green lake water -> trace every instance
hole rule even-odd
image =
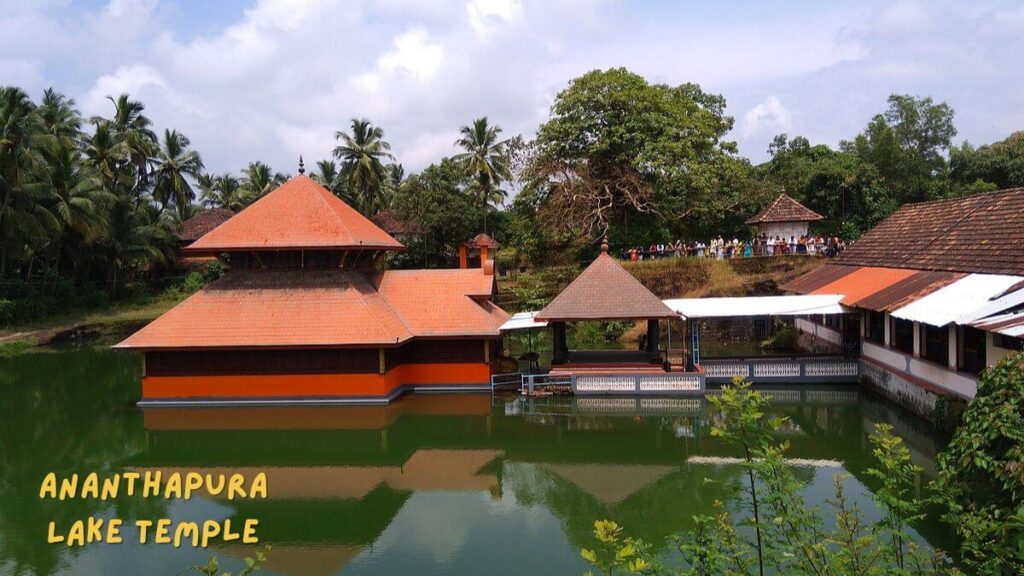
[[[527,401],[514,396],[466,395],[410,395],[387,407],[137,409],[141,360],[136,356],[103,350],[83,349],[27,354],[0,360],[0,574],[123,574],[172,575],[215,554],[223,567],[236,573],[250,548],[220,545],[206,550],[134,543],[138,533],[126,526],[123,545],[96,544],[74,549],[45,543],[49,521],[65,531],[73,521],[89,517],[183,521],[258,518],[260,540],[273,546],[264,574],[326,575],[331,574],[579,574],[587,570],[578,549],[593,545],[592,526],[595,519],[609,518],[663,550],[666,537],[689,527],[693,515],[710,511],[713,500],[730,498],[740,478],[740,469],[725,459],[735,454],[711,436],[707,406],[702,399],[550,398]],[[834,475],[848,474],[847,493],[872,518],[878,517],[869,495],[875,483],[865,472],[872,464],[867,436],[876,423],[887,422],[906,440],[915,462],[925,470],[920,479],[922,490],[934,473],[934,458],[946,441],[927,424],[888,403],[850,388],[774,388],[774,410],[790,419],[783,433],[792,445],[790,456],[820,461],[798,469],[810,502],[823,503],[831,497]],[[44,474],[144,471],[268,472],[269,499],[252,501],[196,496],[187,501],[122,496],[113,501],[38,499]],[[933,519],[917,527],[919,538],[946,549],[952,545],[948,530]]]

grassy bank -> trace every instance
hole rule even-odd
[[[825,263],[826,259],[803,256],[785,256],[769,258],[756,258],[722,261],[693,258],[677,258],[629,263],[623,265],[647,287],[661,298],[770,295],[779,294],[779,286]],[[538,310],[544,306],[579,274],[581,267],[566,266],[522,273],[498,280],[499,304],[509,313],[528,310]]]

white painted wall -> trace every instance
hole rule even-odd
[[[994,334],[990,332],[986,332],[986,366],[993,366],[1014,351],[1006,349],[994,345]]]
[[[791,236],[797,238],[808,233],[808,222],[786,222],[784,223],[766,223],[758,225],[759,234],[763,233],[772,238],[777,236],[788,241]]]
[[[945,367],[934,364],[870,342],[862,342],[862,356],[878,362],[895,372],[914,376],[927,381],[942,389],[968,399],[973,398],[977,390],[977,382],[975,378],[969,375],[952,371]]]

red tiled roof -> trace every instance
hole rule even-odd
[[[421,232],[420,228],[415,222],[411,222],[398,219],[390,210],[384,210],[373,216],[372,221],[383,230],[389,234],[393,235],[402,234],[418,234]]]
[[[131,349],[209,349],[353,347],[358,346],[393,346],[417,337],[496,337],[509,315],[489,301],[494,291],[494,278],[477,269],[388,271],[371,280],[359,272],[336,270],[278,270],[234,271],[189,298],[116,346]]]
[[[498,336],[500,327],[510,316],[490,301],[494,293],[494,276],[485,274],[482,269],[393,270],[383,272],[377,280],[378,291],[416,337],[467,336]]]
[[[804,206],[786,194],[781,194],[767,207],[746,221],[747,224],[752,224],[782,222],[805,222],[823,220],[822,216]]]
[[[295,177],[241,211],[237,215],[200,238],[184,250],[191,253],[216,253],[243,250],[322,249],[402,249],[403,245],[357,211],[307,176],[301,175]]]
[[[235,211],[225,208],[210,208],[202,211],[190,218],[180,223],[176,231],[176,235],[179,240],[185,243],[193,242],[215,228],[235,215]]]
[[[1024,187],[951,199],[905,205],[846,249],[834,262],[845,265],[899,267],[952,272],[1024,275]]]
[[[477,248],[486,247],[489,249],[495,249],[500,248],[501,245],[494,239],[490,236],[484,233],[480,233],[473,238],[465,243],[466,246],[470,248]]]
[[[674,318],[679,316],[670,309],[655,295],[627,271],[612,257],[603,251],[593,262],[537,315],[536,319],[542,321],[641,319]]]

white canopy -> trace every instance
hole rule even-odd
[[[894,317],[939,327],[945,326],[952,322],[965,323],[976,318],[976,312],[989,313],[991,301],[1000,297],[1010,288],[1024,279],[1018,276],[983,274],[971,274],[890,313]],[[999,308],[1000,304],[993,307]]]
[[[499,328],[500,332],[505,332],[547,327],[548,323],[543,321],[536,321],[535,317],[540,311],[534,311],[530,312],[524,312],[516,313]]]
[[[841,314],[849,311],[839,303],[843,295],[835,294],[813,295],[796,295],[753,297],[690,298],[680,299],[669,299],[664,301],[669,308],[687,318],[715,318],[749,316],[789,316],[831,314]]]

